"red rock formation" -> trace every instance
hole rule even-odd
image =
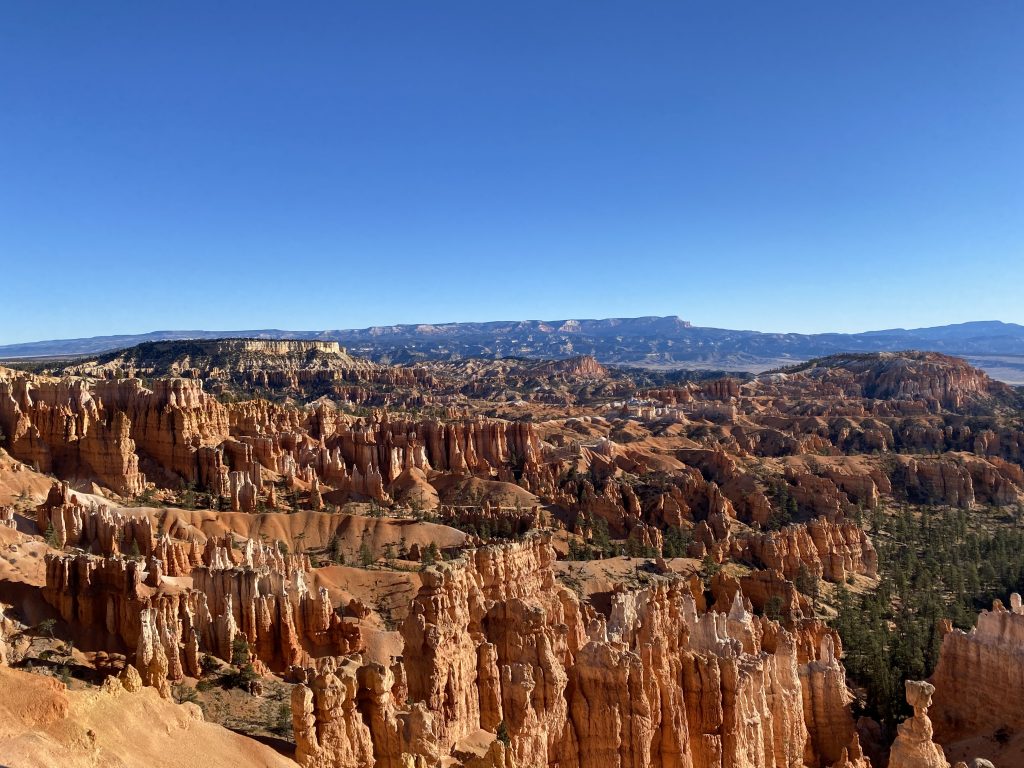
[[[45,502],[36,509],[36,523],[40,534],[52,536],[52,544],[58,548],[69,546],[76,547],[104,555],[114,555],[124,552],[133,552],[138,555],[147,556],[153,552],[154,542],[151,519],[147,516],[132,517],[98,504],[82,504],[66,483],[54,483]]]
[[[801,683],[805,720],[808,724],[810,737],[806,745],[804,759],[807,764],[841,765],[864,761],[850,710],[852,698],[845,685],[845,671],[837,659],[834,635],[825,634],[821,637],[818,656],[800,667]]]
[[[913,681],[905,682],[907,702],[914,708],[914,715],[899,725],[897,737],[890,750],[889,768],[949,768],[949,764],[946,760],[941,748],[932,741],[933,731],[928,711],[935,688],[927,682]]]
[[[309,687],[301,683],[293,688],[291,696],[293,727],[296,743],[296,760],[307,768],[332,768],[337,765],[353,768],[369,768],[374,765],[374,746],[369,729],[356,708],[357,680],[357,663],[346,662],[333,671],[328,670],[317,675]]]
[[[79,379],[54,379],[0,370],[0,429],[7,437],[7,450],[14,457],[47,473],[53,472],[64,478],[92,478],[121,495],[132,496],[142,491],[146,479],[139,471],[139,463],[131,433],[131,421],[125,414],[105,409],[103,402],[91,391],[86,381]]]
[[[738,559],[759,563],[768,568],[780,571],[789,579],[795,579],[803,566],[811,574],[835,583],[844,583],[849,575],[857,574],[872,577],[877,574],[877,554],[867,534],[852,521],[832,522],[824,518],[818,518],[807,523],[791,525],[780,530],[750,535],[733,541],[731,555]]]
[[[961,359],[931,352],[910,352],[884,353],[861,355],[836,355],[813,362],[795,373],[787,374],[784,385],[777,390],[785,391],[786,386],[812,386],[831,396],[843,395],[848,399],[862,398],[899,404],[906,403],[920,404],[924,410],[936,411],[943,408],[956,411],[968,405],[987,401],[1006,392],[1006,386],[993,381],[985,374]]]
[[[882,399],[920,399],[937,402],[942,407],[955,410],[974,400],[986,397],[999,386],[993,383],[987,375],[960,359],[933,353],[914,353],[884,354],[878,356],[877,362],[871,361],[852,363],[848,367],[854,371],[866,397]]]
[[[737,594],[748,600],[752,608],[763,613],[770,608],[778,612],[777,618],[786,621],[787,625],[807,614],[811,613],[810,601],[799,593],[792,581],[788,580],[779,571],[765,570],[757,570],[737,578],[721,571],[711,579],[710,590],[714,598],[716,610],[727,610],[734,604]]]
[[[215,398],[204,392],[201,381],[185,379],[154,379],[152,390],[144,388],[138,379],[99,381],[94,384],[96,395],[102,399],[108,409],[125,413],[131,424],[131,433],[138,450],[162,468],[186,483],[196,484],[200,480],[197,452],[203,446],[219,445],[230,436],[227,410]]]
[[[974,484],[970,473],[958,462],[941,459],[918,459],[900,456],[896,458],[902,471],[902,486],[911,500],[926,503],[941,503],[964,508],[971,508],[975,502]]]
[[[62,618],[85,636],[87,645],[133,648],[145,655],[136,663],[147,684],[155,684],[157,668],[167,670],[164,676],[176,681],[187,671],[198,676],[198,657],[202,651],[230,660],[232,640],[240,633],[246,636],[255,658],[275,671],[310,664],[315,657],[342,655],[360,650],[362,642],[357,622],[336,615],[325,590],[309,591],[304,580],[309,561],[302,556],[284,557],[250,541],[239,557],[241,565],[228,562],[215,546],[206,550],[212,565],[191,566],[192,589],[165,589],[161,579],[162,561],[152,556],[146,572],[141,561],[120,558],[48,555],[44,598],[59,611]],[[165,658],[152,653],[158,639]]]
[[[605,378],[609,371],[592,356],[588,354],[563,360],[553,361],[531,368],[531,372],[538,375],[567,375],[576,378],[591,378],[598,379]]]
[[[533,536],[523,543],[487,547],[424,571],[424,583],[401,630],[406,643],[402,659],[411,709],[395,696],[395,678],[378,665],[356,675],[362,687],[355,695],[373,738],[377,762],[387,766],[433,764],[440,755],[469,753],[466,739],[504,727],[509,736],[508,750],[488,747],[518,765],[755,766],[802,764],[806,753],[816,766],[847,748],[857,754],[856,742],[835,746],[852,729],[841,668],[825,651],[801,670],[797,638],[774,623],[757,619],[736,602],[728,614],[712,612],[699,615],[687,583],[669,580],[640,591],[615,593],[607,618],[582,607],[573,593],[557,584],[552,573],[553,550],[543,537]],[[335,746],[332,761],[313,749],[304,764],[333,768],[363,764],[365,731],[338,711],[325,717],[303,691],[295,708],[295,728],[308,748],[325,727],[348,740]],[[805,707],[802,679],[811,686]]]
[[[976,627],[968,633],[958,630],[949,630],[943,637],[939,661],[931,680],[935,687],[934,705],[931,710],[937,738],[944,743],[982,734],[988,735],[1004,727],[1016,732],[1024,728],[1024,611],[1020,596],[1015,593],[1011,597],[1011,606],[1009,611],[997,600],[991,611],[980,612]]]

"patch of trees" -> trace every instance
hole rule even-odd
[[[966,629],[973,625],[978,611],[1024,585],[1024,531],[1008,520],[946,507],[904,507],[893,515],[874,513],[871,518],[872,533],[879,556],[880,582],[876,590],[856,596],[840,584],[835,593],[838,614],[833,623],[841,636],[845,651],[844,663],[851,678],[865,690],[864,711],[891,729],[909,711],[904,700],[903,680],[928,678],[937,664],[941,642],[940,619],[950,619],[955,626]]]
[[[779,530],[790,524],[798,515],[800,510],[797,500],[791,495],[785,482],[780,481],[774,485],[772,496],[771,511],[765,526],[767,530]]]

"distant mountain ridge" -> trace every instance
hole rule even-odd
[[[231,331],[159,331],[143,334],[46,341],[0,346],[0,359],[96,355],[150,341],[227,338],[280,339],[336,341],[353,354],[386,363],[409,363],[421,360],[518,357],[558,359],[590,354],[603,364],[672,368],[710,368],[757,371],[841,352],[874,352],[913,349],[963,356],[989,371],[994,364],[1010,371],[1002,379],[1024,381],[1024,326],[996,321],[983,321],[916,329],[887,329],[854,334],[830,333],[815,334],[777,333],[698,327],[675,316],[624,318],[473,322],[377,326],[361,329],[310,331],[286,331],[275,329]]]

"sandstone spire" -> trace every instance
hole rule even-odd
[[[932,684],[922,681],[906,681],[906,700],[914,708],[914,715],[899,725],[897,737],[892,747],[890,755],[889,768],[950,768],[940,747],[932,741],[933,731],[931,721],[927,714],[935,689]]]

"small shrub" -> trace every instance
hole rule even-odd
[[[497,740],[507,747],[510,743],[511,739],[507,726],[503,719],[499,724],[496,733]]]

